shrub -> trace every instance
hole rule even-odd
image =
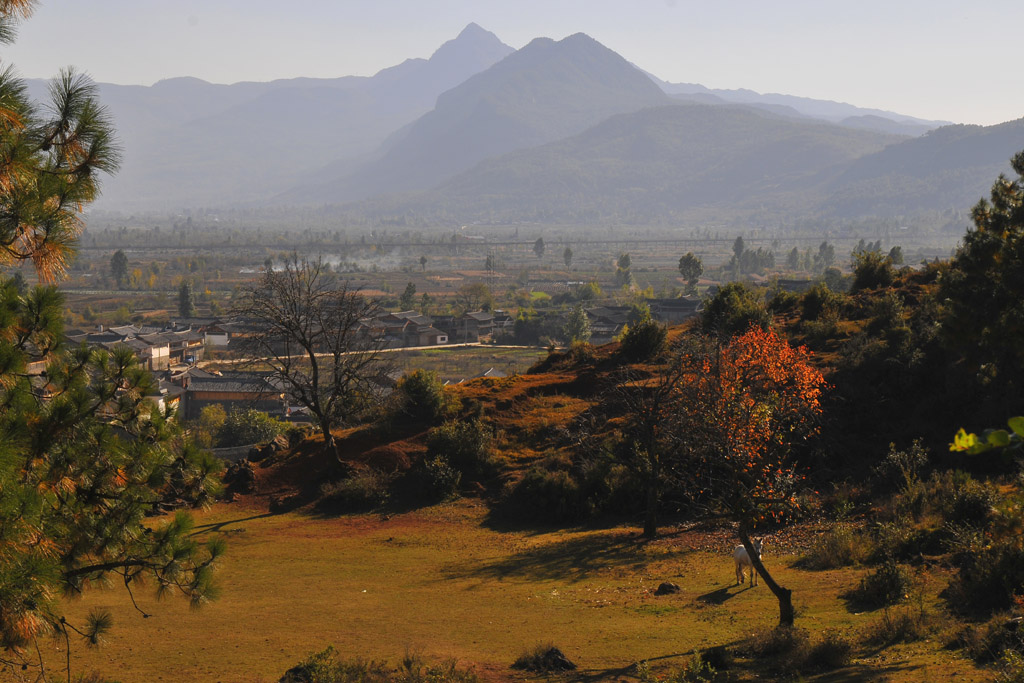
[[[888,559],[877,568],[862,578],[859,587],[849,596],[856,601],[867,605],[880,607],[896,604],[908,598],[913,584],[913,578],[908,570],[892,559]]]
[[[427,665],[420,657],[406,654],[398,668],[391,668],[384,662],[361,660],[339,660],[335,649],[330,646],[324,650],[311,655],[284,674],[279,683],[475,683],[478,679],[472,670],[459,668],[453,659],[439,665]]]
[[[578,521],[587,517],[592,510],[588,509],[579,484],[568,470],[552,470],[533,465],[513,488],[510,494],[510,498],[518,509],[527,517],[539,521],[557,523]]]
[[[948,523],[985,528],[991,520],[993,513],[993,507],[998,500],[998,493],[991,485],[975,480],[970,474],[959,471],[936,474],[930,481],[928,488],[932,502]]]
[[[324,512],[350,512],[367,511],[385,504],[389,497],[389,481],[387,476],[379,471],[371,468],[359,471],[348,478],[335,482],[324,483],[320,490],[321,496],[316,505],[317,509]]]
[[[702,325],[705,331],[730,336],[744,332],[753,325],[766,328],[771,320],[762,294],[741,282],[730,282],[721,287],[715,296],[705,302],[702,318]]]
[[[706,660],[701,652],[695,650],[683,666],[670,672],[663,676],[656,676],[651,673],[648,661],[639,662],[636,666],[638,679],[642,683],[653,683],[658,680],[667,683],[710,683],[716,675],[716,668]]]
[[[1001,658],[999,665],[999,673],[995,680],[998,683],[1024,683],[1024,655],[1018,650],[1006,650]]]
[[[883,647],[898,643],[911,643],[922,639],[930,632],[930,618],[924,610],[918,607],[907,607],[893,610],[886,608],[881,619],[877,622],[867,627],[863,633],[863,640],[866,644]]]
[[[1024,631],[1021,627],[1020,617],[1010,617],[1000,615],[981,624],[969,626],[958,633],[953,644],[962,648],[977,663],[987,663],[997,661],[1009,652],[1018,653],[1024,649]]]
[[[266,442],[271,440],[285,430],[288,425],[271,417],[265,412],[253,409],[232,410],[225,419],[217,432],[216,444],[220,447],[232,447]]]
[[[806,630],[791,626],[777,626],[754,634],[748,643],[747,650],[750,655],[758,658],[771,657],[788,654],[805,647],[808,642],[808,634]]]
[[[407,374],[400,379],[394,393],[396,404],[393,412],[414,420],[431,422],[441,420],[450,415],[454,408],[454,401],[446,392],[443,383],[436,372],[419,369]]]
[[[667,328],[648,317],[628,326],[621,339],[619,353],[622,358],[628,361],[636,362],[648,360],[656,356],[663,350],[667,336]]]
[[[772,659],[771,665],[774,669],[791,672],[798,671],[805,666],[809,652],[809,638],[806,630],[791,626],[780,626],[756,633],[749,640],[746,648],[749,655],[758,659]]]
[[[444,457],[451,466],[467,477],[478,478],[492,474],[494,467],[491,444],[493,440],[492,431],[479,419],[464,421],[449,421],[432,430],[427,437],[427,458],[431,459],[440,456]]]
[[[418,467],[413,468],[409,474],[415,483],[417,489],[416,494],[419,498],[430,501],[442,501],[450,499],[456,495],[461,481],[461,472],[453,468],[445,457],[439,455],[432,458],[425,458]]]
[[[975,542],[963,546],[953,553],[954,561],[958,566],[957,576],[951,581],[946,593],[947,600],[952,608],[958,611],[987,613],[1011,607],[1017,595],[1024,594],[1024,548],[1020,537],[1013,537],[993,543],[986,543],[984,538],[978,535]]]
[[[835,629],[829,629],[823,632],[822,638],[811,647],[806,660],[806,666],[815,669],[830,670],[840,668],[849,664],[853,650],[853,643],[847,635]]]
[[[861,251],[854,255],[853,274],[853,282],[851,286],[851,291],[855,292],[867,289],[876,289],[890,286],[895,278],[895,273],[891,260],[879,252],[873,251]]]
[[[801,312],[801,320],[806,321],[816,321],[830,313],[834,319],[837,315],[843,298],[831,290],[823,283],[817,283],[806,292],[800,300]]]
[[[819,570],[830,569],[858,564],[864,561],[871,555],[871,545],[870,541],[847,524],[836,524],[818,537],[802,560],[803,564],[809,568]]]
[[[784,290],[780,287],[776,286],[771,292],[771,296],[767,304],[768,308],[775,314],[783,313],[794,310],[800,304],[800,297],[797,293]]]
[[[520,655],[512,665],[512,668],[539,673],[544,673],[574,670],[577,666],[567,658],[559,649],[550,643],[537,645]]]

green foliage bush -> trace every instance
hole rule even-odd
[[[495,462],[492,452],[493,432],[481,419],[449,421],[432,430],[427,437],[427,459],[442,457],[464,477],[477,479],[493,475],[495,468]]]
[[[852,640],[844,633],[835,629],[829,629],[824,631],[820,640],[811,647],[807,655],[806,664],[807,668],[818,670],[832,670],[847,666],[850,662],[854,646]]]
[[[843,297],[832,290],[823,283],[817,283],[804,293],[800,299],[801,317],[802,321],[816,321],[826,316],[837,317],[843,301]]]
[[[879,607],[897,604],[908,598],[913,586],[913,577],[907,569],[892,559],[887,559],[873,571],[863,577],[858,588],[850,594],[851,598],[859,603],[871,606]]]
[[[334,482],[327,482],[321,485],[319,499],[316,504],[317,511],[333,513],[360,512],[370,510],[384,505],[389,500],[389,478],[383,473],[375,469],[367,468],[356,472],[350,477]]]
[[[538,644],[522,653],[512,664],[512,668],[537,673],[554,673],[576,669],[576,665],[565,656],[562,651],[551,643]]]
[[[638,362],[648,360],[655,357],[664,349],[667,336],[667,328],[652,319],[647,318],[628,326],[622,337],[619,352],[620,356],[625,360],[632,362]]]
[[[891,260],[877,251],[862,251],[854,254],[852,292],[856,292],[869,289],[877,289],[890,286],[894,280],[895,272]]]
[[[267,442],[284,432],[288,424],[270,417],[266,412],[253,409],[238,410],[234,409],[229,413],[217,432],[216,442],[218,447],[232,447]]]
[[[997,615],[982,623],[969,625],[959,632],[952,644],[963,649],[973,660],[981,664],[993,662],[1002,658],[1009,652],[1019,653],[1024,651],[1024,632],[1019,621],[1019,616],[1014,616],[1003,614]]]
[[[924,639],[931,632],[931,619],[928,613],[919,606],[906,606],[901,608],[892,609],[886,608],[880,620],[866,628],[862,635],[863,642],[869,645],[880,647],[884,647],[898,643],[909,643]]]
[[[632,472],[623,465],[614,463],[610,457],[599,456],[585,459],[574,465],[563,459],[552,457],[530,467],[519,481],[506,493],[503,507],[517,518],[544,523],[560,523],[579,522],[605,512],[627,513],[639,510],[640,486]]]
[[[1017,596],[1024,595],[1024,546],[1019,535],[993,542],[978,534],[973,542],[963,543],[954,548],[953,557],[959,571],[947,589],[946,596],[951,608],[962,613],[988,613],[1009,608],[1014,604]]]
[[[705,331],[730,336],[743,333],[753,324],[766,329],[770,322],[770,317],[762,294],[742,282],[730,282],[721,287],[713,297],[705,301],[702,317],[702,325]]]
[[[443,501],[454,497],[457,493],[461,481],[462,473],[451,466],[447,459],[439,455],[432,458],[425,458],[419,466],[410,470],[410,475],[414,477],[418,485],[419,497],[431,501]]]
[[[394,417],[402,417],[425,422],[433,422],[442,420],[450,416],[455,407],[455,402],[448,394],[439,376],[433,371],[417,369],[400,379],[393,395],[395,404],[392,412]]]
[[[332,645],[324,650],[313,654],[285,673],[279,683],[476,683],[478,678],[472,669],[460,669],[454,659],[435,665],[426,664],[419,656],[407,654],[398,667],[389,667],[386,662],[371,661],[359,659],[341,660]]]
[[[802,559],[802,563],[810,569],[823,570],[855,565],[865,561],[870,556],[872,547],[870,539],[859,533],[848,524],[838,524],[819,535]]]

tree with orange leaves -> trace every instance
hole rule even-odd
[[[802,347],[795,348],[773,331],[752,326],[747,332],[728,341],[709,338],[692,338],[685,340],[675,362],[682,368],[674,427],[680,442],[680,457],[691,477],[694,498],[716,513],[723,514],[737,523],[739,536],[755,568],[780,602],[780,624],[791,624],[794,618],[790,591],[775,582],[755,551],[749,535],[761,523],[780,520],[797,508],[796,492],[799,478],[790,458],[792,447],[816,433],[821,394],[826,384],[820,372],[811,364],[809,352]]]

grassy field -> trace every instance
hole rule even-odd
[[[542,641],[554,643],[579,665],[584,680],[633,680],[631,664],[647,659],[655,670],[680,665],[695,647],[739,643],[753,631],[774,625],[778,607],[767,588],[735,587],[729,534],[702,536],[672,530],[656,542],[644,543],[635,528],[542,532],[502,531],[487,528],[483,504],[465,500],[403,514],[323,518],[293,513],[274,516],[223,504],[198,516],[197,535],[224,534],[230,546],[219,573],[221,598],[193,612],[184,600],[170,599],[159,604],[147,591],[137,591],[140,608],[154,615],[147,619],[133,609],[123,588],[95,589],[68,604],[68,618],[80,622],[92,607],[109,608],[116,624],[103,647],[94,650],[73,642],[76,672],[95,670],[119,681],[271,681],[311,652],[332,644],[345,656],[397,660],[408,650],[433,661],[453,657],[474,667],[486,681],[515,678],[508,665],[522,652]],[[792,568],[794,556],[765,556],[777,579],[793,589],[799,624],[815,633],[827,627],[855,632],[878,620],[882,612],[854,613],[839,596],[859,580],[860,570],[813,572]],[[859,651],[853,666],[818,680],[986,680],[992,676],[944,648],[940,634],[927,641],[880,651]],[[680,584],[682,593],[655,597],[654,590],[662,580]],[[55,648],[50,654],[54,663],[63,658]]]

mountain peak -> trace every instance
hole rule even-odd
[[[495,34],[474,23],[469,23],[455,38],[444,43],[434,52],[431,59],[469,51],[479,54],[490,54],[496,57],[495,61],[512,52],[513,48],[504,44]]]
[[[478,37],[495,36],[492,32],[486,30],[474,22],[470,22],[458,35],[455,39],[461,39],[465,38]]]

